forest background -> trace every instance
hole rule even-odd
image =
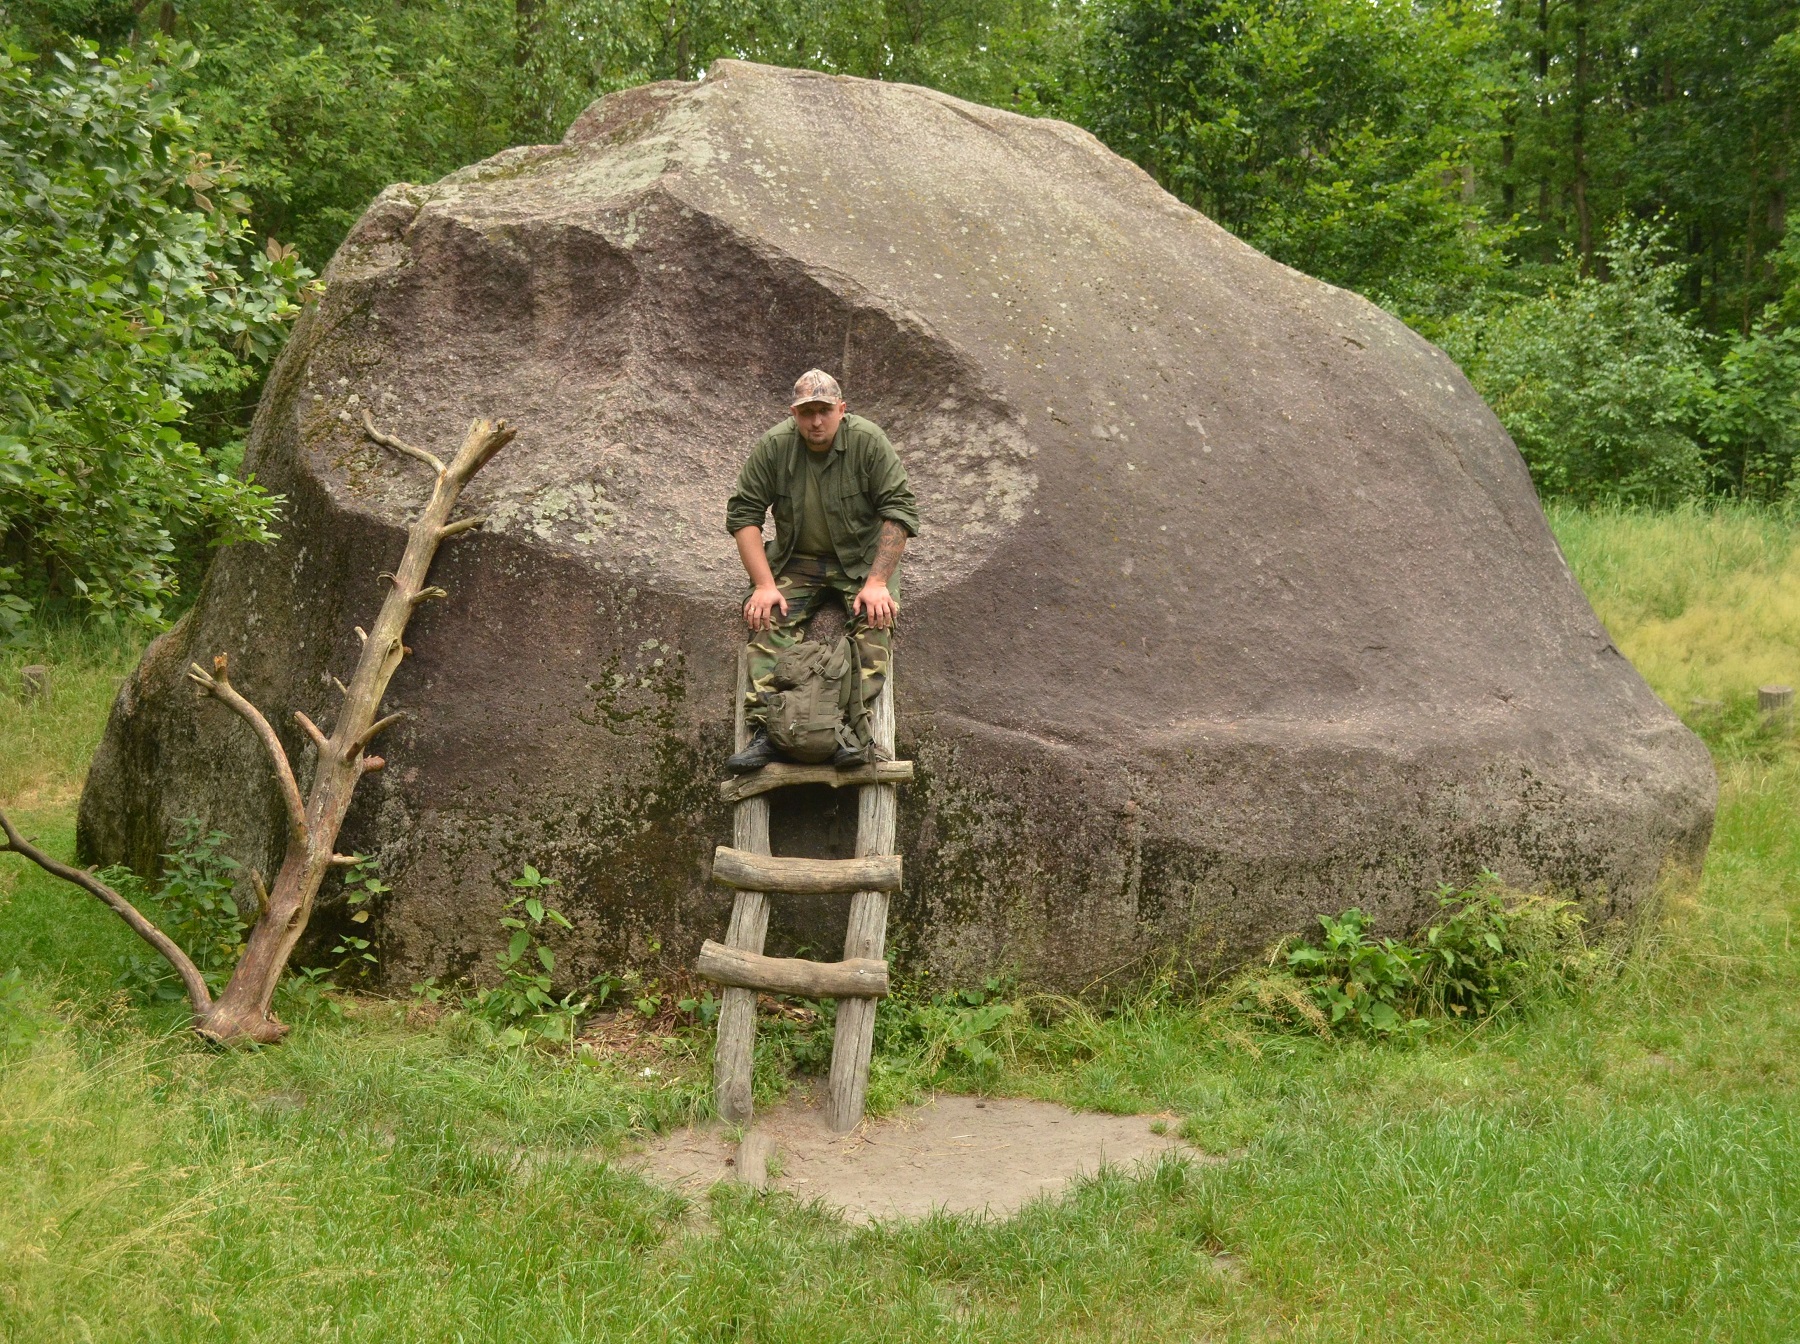
[[[64,615],[156,624],[178,610],[214,547],[277,527],[280,504],[237,471],[263,373],[321,267],[369,200],[389,182],[429,180],[513,144],[552,141],[595,96],[650,79],[697,79],[719,55],[921,84],[980,102],[1082,124],[1193,206],[1282,262],[1369,296],[1449,349],[1504,420],[1547,498],[1656,505],[1731,496],[1791,510],[1800,500],[1800,234],[1787,209],[1800,135],[1800,0],[730,0],[41,0],[0,3],[0,412],[0,639]]]

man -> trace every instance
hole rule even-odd
[[[815,368],[795,383],[790,417],[761,436],[744,465],[727,508],[727,521],[753,589],[743,608],[749,632],[748,746],[726,762],[730,773],[751,773],[779,757],[763,725],[763,709],[778,652],[801,641],[807,620],[832,593],[845,607],[860,677],[847,724],[858,745],[840,747],[831,762],[840,769],[873,761],[868,716],[887,674],[892,629],[897,609],[894,578],[907,542],[919,528],[916,504],[900,460],[882,430],[869,420],[848,413],[838,382]],[[765,547],[761,536],[765,515],[773,506],[776,537]]]

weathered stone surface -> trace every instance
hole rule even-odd
[[[713,787],[727,742],[741,577],[722,523],[722,502],[752,436],[780,417],[791,378],[814,363],[839,373],[857,410],[887,426],[915,478],[927,524],[909,559],[899,674],[901,750],[920,764],[901,814],[908,888],[896,904],[898,956],[948,978],[1012,969],[1065,989],[1170,954],[1209,967],[1354,903],[1397,933],[1430,910],[1432,888],[1491,866],[1516,882],[1578,888],[1604,917],[1627,912],[1670,862],[1697,864],[1710,833],[1715,787],[1708,756],[1610,644],[1552,542],[1517,451],[1442,353],[1367,302],[1270,261],[1171,198],[1084,133],[909,88],[721,62],[702,84],[642,87],[596,103],[558,146],[514,150],[426,187],[394,186],[373,204],[331,265],[329,294],[298,328],[261,403],[250,462],[291,504],[281,544],[221,555],[191,616],[153,647],[122,692],[82,804],[85,855],[146,864],[189,812],[229,829],[251,862],[271,853],[280,809],[245,727],[181,688],[187,658],[230,650],[236,680],[280,724],[297,708],[329,724],[334,691],[424,486],[419,469],[360,440],[360,408],[410,440],[452,445],[472,415],[506,416],[522,433],[469,492],[493,526],[447,546],[433,575],[451,597],[420,612],[390,703],[416,715],[384,742],[391,769],[366,781],[345,841],[380,855],[395,890],[373,925],[389,982],[488,966],[506,880],[529,860],[561,880],[570,968],[679,965],[724,928],[730,894],[707,883],[707,858],[731,830]],[[817,787],[780,798],[776,852],[849,853],[844,813]],[[845,902],[831,896],[786,904],[769,948],[834,954]]]

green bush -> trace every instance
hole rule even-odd
[[[1513,435],[1542,494],[1579,503],[1669,505],[1723,493],[1762,502],[1792,498],[1800,449],[1800,329],[1782,326],[1772,305],[1761,327],[1727,343],[1702,332],[1676,302],[1689,268],[1669,254],[1662,227],[1626,221],[1616,225],[1599,251],[1599,266],[1584,274],[1571,256],[1551,271],[1541,294],[1481,298],[1445,325],[1444,343]]]
[[[1415,941],[1421,953],[1418,1004],[1421,1011],[1454,1017],[1479,1018],[1550,995],[1561,995],[1590,979],[1610,959],[1607,949],[1587,945],[1584,919],[1578,908],[1569,901],[1512,891],[1489,872],[1461,892],[1443,886],[1437,896],[1441,914]]]
[[[1800,478],[1795,475],[1796,458],[1800,456],[1800,327],[1779,328],[1772,325],[1735,341],[1724,356],[1702,402],[1701,431],[1711,448],[1715,485],[1745,499],[1792,502],[1800,495]]]
[[[185,436],[181,424],[194,396],[245,384],[279,346],[309,273],[278,243],[257,244],[233,168],[198,150],[197,131],[171,86],[196,57],[189,48],[153,44],[106,60],[84,46],[38,69],[16,48],[0,56],[0,543],[0,636],[14,636],[35,606],[158,618],[174,594],[179,547],[269,538],[278,500],[230,470],[236,446],[209,453]]]
[[[551,991],[556,962],[554,951],[540,940],[547,927],[572,928],[566,916],[545,904],[540,893],[557,882],[527,864],[521,876],[510,883],[520,892],[505,904],[509,913],[499,922],[510,934],[507,946],[495,955],[501,983],[480,990],[464,1003],[472,1016],[497,1030],[499,1043],[511,1046],[530,1044],[568,1045],[574,1041],[580,1018],[590,1005],[589,998],[577,998],[574,990],[558,998]]]
[[[1567,992],[1590,980],[1611,962],[1608,950],[1587,945],[1583,916],[1570,901],[1510,890],[1492,873],[1461,890],[1445,886],[1437,891],[1438,918],[1406,940],[1371,936],[1372,918],[1358,908],[1319,917],[1320,940],[1295,939],[1277,949],[1269,967],[1239,975],[1219,997],[1229,1013],[1276,1031],[1303,1030],[1326,1036],[1342,1030],[1377,1037],[1424,1032],[1436,1021],[1476,1021]]]
[[[1702,332],[1675,311],[1675,296],[1685,268],[1665,256],[1661,232],[1654,228],[1625,221],[1610,234],[1600,252],[1604,273],[1584,273],[1568,258],[1539,296],[1476,305],[1448,324],[1443,342],[1512,434],[1541,493],[1586,503],[1601,501],[1669,503],[1707,493],[1710,472],[1698,431],[1710,387]]]
[[[248,925],[233,894],[241,866],[223,851],[230,839],[223,831],[210,830],[191,816],[178,822],[173,848],[164,855],[161,877],[149,885],[128,870],[113,867],[101,875],[188,954],[215,995],[223,989],[243,952]],[[133,939],[127,964],[118,981],[138,999],[162,1003],[185,1000],[186,993],[170,963],[145,945]]]
[[[1331,1026],[1350,1025],[1380,1035],[1411,1024],[1404,1012],[1413,1004],[1419,985],[1420,952],[1392,939],[1374,940],[1366,935],[1371,921],[1360,909],[1350,908],[1337,917],[1319,916],[1324,935],[1321,945],[1302,942],[1287,953],[1287,964],[1304,983]]]
[[[877,1049],[890,1056],[889,1065],[902,1067],[924,1086],[955,1075],[976,1081],[992,1076],[1000,1066],[1004,1035],[1018,1022],[1019,1006],[1009,1000],[1012,986],[1000,978],[990,978],[978,987],[937,993],[922,1002],[901,996],[885,1002],[883,1014],[877,1014]]]

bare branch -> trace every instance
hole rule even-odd
[[[427,601],[435,599],[443,599],[448,597],[447,591],[441,587],[431,586],[422,589],[412,597],[411,601],[414,606],[420,605]]]
[[[141,938],[169,962],[183,981],[194,1013],[198,1017],[211,1009],[212,1001],[203,976],[189,957],[170,939],[127,900],[93,875],[52,859],[21,837],[4,813],[0,811],[0,830],[4,831],[7,842],[3,849],[18,853],[52,875],[83,888],[106,904]]]
[[[444,526],[439,533],[440,540],[446,540],[465,532],[481,527],[489,521],[485,516],[475,516],[455,521]]]
[[[360,856],[334,853],[329,861],[332,866],[345,867],[353,867],[361,861]]]
[[[429,465],[441,476],[445,471],[445,466],[434,454],[406,443],[377,429],[366,407],[362,414],[363,425],[368,436],[375,442]]]
[[[307,834],[306,812],[299,788],[284,748],[271,726],[258,709],[231,685],[228,678],[228,657],[222,653],[215,656],[213,673],[209,675],[197,664],[191,664],[187,675],[207,693],[221,700],[248,722],[261,740],[268,754],[285,803],[296,840],[303,842]]]
[[[348,696],[349,692],[347,686],[334,675],[331,679],[334,686],[341,695]]]
[[[368,638],[367,632],[360,626],[354,627],[355,632],[359,637],[359,642],[366,643]]]
[[[517,432],[503,420],[492,422],[477,419],[471,423],[463,444],[449,467],[449,475],[465,483],[478,473],[495,454],[515,437]]]
[[[296,710],[293,716],[321,752],[327,748],[328,738],[318,726],[304,713]]]
[[[360,753],[381,731],[410,716],[404,711],[399,711],[382,718],[371,725],[358,737],[350,750],[351,754]]]
[[[267,911],[269,903],[269,894],[262,874],[259,869],[250,869],[250,876],[258,901],[258,921],[262,919]]]

